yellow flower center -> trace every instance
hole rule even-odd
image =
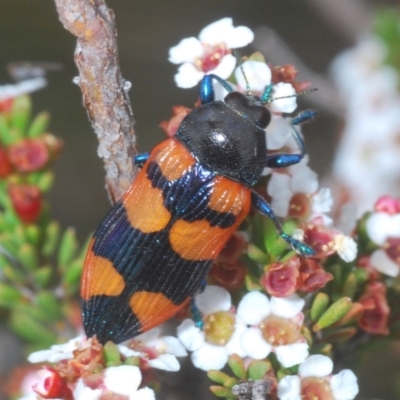
[[[216,345],[224,346],[231,338],[233,334],[235,327],[235,316],[227,312],[217,312],[207,316],[204,321],[204,329],[206,340],[210,343]]]
[[[259,326],[261,330],[263,338],[273,346],[288,345],[297,342],[301,335],[300,332],[300,327],[289,320],[274,316],[272,316],[265,319]]]

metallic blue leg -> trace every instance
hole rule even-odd
[[[214,101],[215,96],[213,87],[212,83],[214,79],[219,82],[228,92],[232,92],[233,90],[229,84],[224,80],[218,76],[213,74],[205,75],[202,80],[200,84],[199,91],[199,95],[201,103],[202,104],[210,103]]]
[[[265,199],[256,192],[252,191],[251,196],[252,205],[263,215],[271,219],[275,226],[279,234],[286,242],[290,244],[293,249],[301,255],[306,256],[311,256],[316,254],[313,249],[307,245],[299,241],[284,233],[281,225],[274,214],[272,208]]]
[[[292,119],[292,131],[296,141],[300,149],[300,154],[285,153],[268,155],[266,158],[266,167],[271,168],[283,168],[299,163],[304,156],[306,152],[305,144],[303,139],[297,130],[296,125],[309,121],[316,116],[317,112],[312,110],[307,110],[300,113],[299,115]]]
[[[142,153],[135,156],[134,159],[134,164],[138,167],[140,168],[143,167],[143,166],[148,159],[150,155],[150,153],[146,152],[147,153]]]

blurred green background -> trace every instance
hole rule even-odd
[[[176,87],[173,78],[178,66],[168,63],[168,49],[185,37],[196,36],[205,25],[227,16],[232,17],[235,25],[246,25],[255,31],[265,25],[277,32],[290,48],[316,73],[325,75],[333,58],[337,53],[353,44],[358,34],[362,34],[358,27],[368,28],[368,17],[375,7],[397,5],[398,1],[354,1],[366,12],[354,21],[353,32],[349,23],[341,25],[340,18],[322,10],[325,3],[335,3],[340,6],[342,0],[197,0],[108,0],[108,4],[115,12],[117,25],[121,68],[125,79],[133,83],[130,93],[135,119],[140,151],[147,151],[166,137],[158,125],[162,120],[170,119],[172,106],[179,104],[191,107],[196,99],[196,89],[184,90]],[[12,83],[5,69],[8,63],[22,60],[54,62],[63,64],[62,71],[48,74],[49,87],[33,94],[34,113],[47,109],[52,115],[51,132],[65,140],[65,148],[55,167],[56,177],[54,188],[49,196],[54,218],[60,221],[63,227],[75,226],[82,241],[94,230],[110,205],[104,187],[102,163],[96,155],[97,143],[83,107],[79,88],[71,82],[77,71],[73,58],[75,38],[61,27],[53,0],[0,0],[0,84]],[[391,351],[364,356],[360,374],[361,399],[396,399],[395,391],[399,368],[400,351],[392,345]],[[305,129],[312,167],[323,177],[328,175],[339,130],[342,122],[336,111],[322,110],[320,117]],[[308,95],[300,99],[300,108],[310,107]],[[1,366],[3,367],[6,356],[3,345],[0,349]],[[278,64],[273,55],[268,55],[268,61]],[[309,79],[300,70],[299,79]],[[246,54],[258,49],[252,46]]]

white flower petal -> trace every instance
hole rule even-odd
[[[355,374],[350,370],[346,369],[335,375],[331,379],[330,383],[335,400],[351,400],[355,398],[359,390],[357,382],[357,378]]]
[[[143,354],[139,352],[131,349],[126,346],[122,345],[117,345],[119,352],[123,355],[128,358],[129,357],[136,356],[140,356]]]
[[[224,18],[210,24],[203,28],[199,35],[200,42],[210,45],[215,45],[225,43],[226,35],[231,32],[233,28],[233,23],[232,18]]]
[[[185,88],[190,88],[196,86],[201,79],[203,78],[204,74],[203,72],[198,70],[193,64],[189,63],[183,63],[178,69],[178,73],[173,77],[178,87]]]
[[[237,310],[237,314],[241,320],[245,323],[249,325],[254,325],[258,324],[265,318],[269,315],[271,311],[270,302],[267,296],[257,291],[253,291],[245,295],[240,302]]]
[[[372,241],[379,245],[383,245],[388,237],[400,237],[400,214],[390,215],[386,213],[375,213],[369,217],[366,223],[366,228],[368,235]]]
[[[208,72],[216,75],[223,79],[227,79],[231,75],[234,70],[236,63],[236,58],[231,54],[226,54],[222,59],[216,67]]]
[[[156,400],[155,394],[154,391],[147,387],[145,387],[130,395],[129,400]]]
[[[231,307],[231,297],[228,291],[218,286],[212,285],[208,285],[203,292],[195,297],[195,301],[196,305],[201,312],[205,314],[209,314],[214,313],[220,311],[228,311]]]
[[[333,199],[331,194],[331,190],[328,188],[322,188],[312,196],[312,213],[317,214],[321,214],[329,212],[331,210],[333,203]]]
[[[179,371],[180,369],[180,365],[178,361],[174,355],[166,353],[167,354],[162,354],[156,358],[154,359],[149,360],[148,363],[151,367],[163,370],[170,371]]]
[[[307,358],[309,354],[308,347],[309,347],[307,343],[295,343],[288,345],[275,347],[274,350],[276,354],[278,360],[283,367],[288,368],[301,363]]]
[[[34,363],[47,361],[51,363],[56,363],[62,360],[67,359],[73,359],[73,351],[77,349],[79,344],[83,341],[83,337],[79,336],[70,340],[66,343],[57,345],[52,345],[49,350],[43,350],[35,352],[29,355],[28,360],[29,362]]]
[[[290,185],[290,181],[291,177],[289,175],[282,173],[276,173],[272,174],[271,178],[268,184],[267,193],[272,196],[273,196],[277,193],[283,191],[289,191],[291,194]]]
[[[187,353],[184,347],[180,341],[175,337],[171,336],[166,336],[162,338],[165,343],[166,347],[165,351],[174,355],[177,357],[182,357],[187,356]]]
[[[301,400],[301,380],[299,376],[295,375],[288,375],[281,379],[278,385],[278,389],[277,393],[280,400]]]
[[[194,322],[190,319],[186,319],[178,326],[177,330],[177,334],[178,338],[186,348],[190,351],[194,351],[204,345],[205,341],[205,335],[203,331],[196,327]]]
[[[311,194],[317,191],[318,187],[318,175],[307,165],[308,161],[308,157],[305,157],[300,163],[290,168],[292,174],[291,187],[293,193],[307,193]]]
[[[247,27],[241,26],[235,28],[231,18],[224,18],[207,26],[200,32],[199,37],[201,41],[206,44],[211,45],[225,44],[227,48],[236,48],[245,46],[254,40],[254,35],[252,31]]]
[[[384,250],[379,249],[374,251],[370,258],[370,263],[375,269],[384,274],[391,277],[398,277],[400,270],[400,266],[396,263],[388,256]]]
[[[293,295],[283,298],[271,297],[271,313],[275,315],[280,317],[289,319],[295,317],[303,308],[305,304],[305,301],[297,295],[293,293]]]
[[[47,80],[42,77],[37,77],[30,79],[24,80],[15,84],[0,85],[0,101],[12,98],[36,91],[43,88],[47,85]]]
[[[107,368],[104,373],[104,384],[107,389],[117,394],[128,396],[133,393],[136,392],[141,382],[142,376],[139,368],[135,366],[122,365],[120,366]]]
[[[320,378],[325,377],[331,374],[333,370],[333,364],[332,360],[328,357],[323,355],[312,355],[305,360],[300,366],[299,371],[299,375],[304,378],[309,377],[318,377]]]
[[[266,130],[267,146],[269,150],[277,150],[282,148],[286,143],[291,135],[292,130],[291,119],[289,118],[285,118],[279,115],[272,115],[271,121],[269,125],[267,126]]]
[[[350,262],[354,260],[356,258],[357,254],[357,243],[350,237],[340,234],[339,234],[334,237],[334,248],[342,259],[346,262]]]
[[[224,367],[228,359],[228,352],[224,346],[218,346],[205,343],[202,347],[192,353],[191,359],[195,367],[207,371],[211,369],[221,370]]]
[[[239,355],[239,357],[243,357],[242,358],[246,356],[246,352],[244,350],[241,345],[241,337],[242,335],[247,329],[245,324],[239,321],[239,317],[236,317],[237,321],[235,326],[235,330],[231,338],[227,344],[225,346],[229,355],[234,353]]]
[[[272,96],[275,100],[270,103],[270,107],[273,112],[282,113],[290,113],[294,111],[297,107],[297,99],[295,90],[291,83],[287,83],[281,82],[273,86],[273,92]],[[286,97],[284,98],[279,99],[280,97]],[[292,97],[287,97],[288,96],[294,96]]]
[[[247,27],[243,26],[239,26],[235,28],[234,28],[225,39],[226,46],[233,49],[243,47],[247,45],[253,41],[254,37],[254,33]]]
[[[235,76],[238,84],[242,89],[247,89],[247,81],[251,91],[259,92],[263,92],[266,86],[270,84],[272,74],[270,68],[266,64],[262,62],[252,61],[246,61],[240,65],[242,66],[236,68],[235,72]],[[269,145],[268,149],[272,149]]]
[[[256,328],[248,328],[242,335],[240,341],[241,346],[248,356],[252,358],[257,360],[262,359],[268,356],[272,349],[272,346],[268,342],[263,339],[260,329]]]
[[[99,400],[102,395],[102,390],[100,389],[92,389],[88,387],[83,383],[82,379],[79,379],[73,393],[74,397],[73,395],[74,400]]]
[[[186,38],[182,40],[179,44],[173,47],[169,51],[169,61],[175,64],[179,64],[187,62],[191,62],[191,63],[195,62],[197,58],[201,58],[204,54],[204,50],[203,46],[199,40],[194,37],[189,37],[191,38]]]

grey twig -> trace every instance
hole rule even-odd
[[[135,170],[132,161],[132,156],[136,154],[133,115],[129,99],[127,95],[127,85],[120,72],[114,15],[103,0],[55,0],[56,7],[61,21],[66,29],[78,38],[75,53],[75,61],[79,71],[79,76],[73,80],[80,86],[83,96],[83,102],[99,142],[98,154],[103,159],[106,172],[106,187],[112,202],[117,201],[129,186],[133,178]]]

